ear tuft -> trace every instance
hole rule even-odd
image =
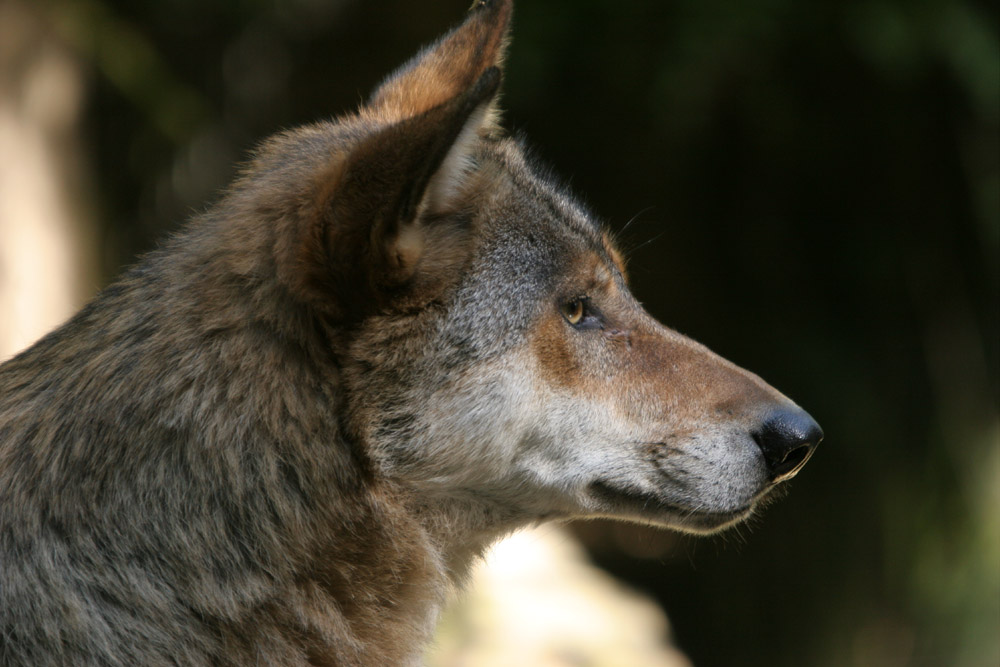
[[[447,153],[427,186],[419,213],[442,213],[451,208],[459,197],[468,179],[469,174],[475,167],[472,156],[482,134],[493,129],[495,121],[494,101],[501,77],[499,70],[493,67],[485,71],[468,95],[468,103],[474,105],[459,133],[454,139]]]
[[[411,274],[424,253],[424,237],[423,230],[417,225],[410,224],[401,226],[395,238],[386,241],[392,246],[390,258],[394,265],[393,269],[403,277],[407,277]]]

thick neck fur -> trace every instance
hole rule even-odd
[[[0,526],[11,539],[39,552],[24,563],[60,562],[68,574],[60,591],[38,603],[38,623],[51,623],[52,645],[64,645],[66,664],[83,663],[103,649],[91,644],[95,628],[62,624],[59,606],[84,609],[83,619],[115,627],[124,645],[146,643],[136,659],[149,659],[149,645],[186,646],[187,655],[170,657],[186,664],[308,664],[375,665],[416,663],[446,595],[484,548],[511,525],[469,502],[427,498],[385,477],[343,427],[342,354],[350,334],[295,301],[275,277],[273,228],[241,229],[239,210],[256,204],[238,190],[224,208],[238,213],[226,220],[209,213],[110,287],[75,318],[0,369],[0,434],[9,445],[0,464],[0,505],[26,508]],[[26,608],[33,593],[10,586],[0,592],[14,608]],[[93,562],[80,564],[71,556],[93,543],[106,545]],[[163,622],[178,598],[191,615]],[[62,483],[60,494],[39,493]],[[135,564],[135,570],[118,570],[121,562]],[[94,595],[114,604],[94,604]]]

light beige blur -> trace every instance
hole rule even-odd
[[[80,65],[65,46],[53,35],[40,15],[19,1],[0,3],[0,360],[6,359],[67,319],[96,290],[94,237],[82,191],[84,172],[78,137],[84,89]]]

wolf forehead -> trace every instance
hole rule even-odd
[[[482,167],[478,172],[479,178],[478,189],[487,194],[478,222],[486,231],[517,245],[519,251],[528,255],[522,261],[536,273],[543,270],[546,265],[557,270],[586,261],[589,256],[595,256],[615,269],[620,269],[620,254],[614,246],[611,235],[599,219],[575,198],[550,170],[529,158],[530,154],[522,141],[506,138],[483,143],[476,155]]]

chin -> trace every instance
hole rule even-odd
[[[688,500],[682,501],[671,500],[651,492],[619,487],[606,482],[595,482],[588,487],[588,495],[597,502],[597,516],[646,524],[693,534],[706,535],[724,530],[749,518],[765,495],[766,491],[744,502],[737,502],[717,509],[703,504],[696,506]]]
[[[724,512],[715,512],[693,511],[688,514],[668,523],[662,523],[656,524],[682,532],[700,535],[706,535],[720,532],[740,523],[749,518],[754,513],[754,506],[752,505],[739,510]]]

